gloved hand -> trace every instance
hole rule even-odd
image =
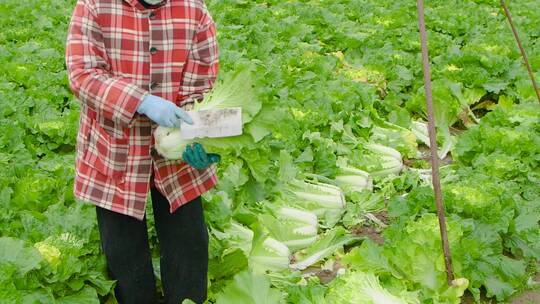
[[[145,115],[160,126],[169,127],[174,127],[179,128],[182,120],[183,121],[189,124],[193,124],[192,120],[188,113],[183,110],[172,103],[160,97],[153,95],[147,95],[139,106],[137,112]]]
[[[182,155],[183,160],[196,169],[200,170],[209,167],[213,163],[218,163],[221,159],[220,155],[212,153],[206,153],[201,144],[197,143],[192,144],[194,145],[188,145]]]

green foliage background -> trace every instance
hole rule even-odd
[[[239,154],[232,151],[221,167],[222,183],[215,193],[207,196],[207,218],[210,227],[215,228],[241,208],[273,195],[280,149],[289,152],[302,170],[333,177],[340,146],[345,141],[340,130],[347,125],[357,137],[368,137],[373,126],[381,120],[408,128],[413,118],[424,117],[422,83],[415,1],[364,0],[294,1],[208,0],[207,4],[217,24],[223,72],[232,71],[239,65],[254,63],[257,94],[272,117],[274,128],[270,136]],[[72,193],[74,154],[79,105],[70,92],[64,64],[64,44],[74,1],[52,0],[2,0],[0,4],[0,266],[0,300],[12,303],[85,303],[114,302],[112,282],[108,280],[100,248],[93,207],[75,202]],[[462,274],[473,278],[471,291],[478,297],[480,286],[487,286],[488,294],[501,300],[526,287],[527,274],[540,255],[538,245],[538,154],[538,114],[537,107],[516,107],[512,103],[534,103],[534,93],[505,19],[496,1],[427,1],[427,16],[436,102],[449,112],[440,114],[437,118],[448,117],[448,126],[461,131],[471,128],[459,141],[453,154],[460,167],[448,175],[449,184],[445,194],[460,235],[483,234],[486,244],[476,244],[477,238],[460,238],[458,242],[474,242],[462,248],[486,247],[474,257],[458,250],[457,257],[463,259]],[[403,179],[388,181],[381,189],[386,197],[397,201],[403,192],[412,192],[406,203],[393,205],[388,211],[397,224],[384,233],[390,241],[384,251],[400,250],[402,234],[400,228],[416,226],[416,220],[428,221],[433,211],[424,187],[415,187],[415,182]],[[540,77],[540,13],[537,0],[523,0],[510,3],[532,64]],[[239,269],[237,265],[222,273],[212,273],[211,300]],[[476,119],[492,109],[496,103],[506,104],[492,113],[478,126],[460,116],[462,109],[470,106]],[[213,237],[211,245],[212,265],[223,251],[222,244]],[[319,284],[309,291],[287,290],[290,301],[301,298],[297,292],[313,293]],[[422,289],[418,280],[410,277],[409,289]],[[518,258],[510,262],[502,255],[508,251]],[[157,257],[156,238],[151,228],[150,234]],[[396,258],[394,253],[388,253],[388,260]],[[496,268],[498,276],[489,273]]]

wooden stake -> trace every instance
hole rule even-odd
[[[438,149],[436,138],[435,118],[433,108],[433,98],[432,94],[428,47],[424,13],[424,0],[417,0],[419,26],[421,39],[424,81],[428,119],[428,126],[430,141],[431,160],[432,172],[432,181],[436,204],[442,243],[442,248],[444,253],[448,284],[451,286],[454,278],[453,273],[451,255],[447,233],[446,226],[445,210],[442,195],[439,172]]]
[[[540,91],[537,84],[532,68],[529,62],[528,57],[525,50],[523,46],[520,38],[507,5],[505,1],[501,0],[501,4],[504,10],[506,16],[510,25],[516,41],[520,50],[525,65],[527,69],[532,82],[533,87],[537,96],[539,103],[540,101]]]

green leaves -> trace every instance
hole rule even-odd
[[[104,296],[110,293],[114,283],[103,278],[102,274],[94,271],[90,268],[83,269],[82,263],[77,260],[78,254],[63,241],[74,244],[75,240],[63,235],[60,239],[50,238],[43,242],[37,243],[32,247],[26,247],[23,241],[7,237],[0,238],[0,283],[6,287],[0,294],[0,300],[8,302],[29,301],[53,301],[50,297],[55,297],[58,303],[99,303],[98,294]],[[75,249],[81,251],[80,247]],[[78,275],[73,274],[78,271]]]
[[[245,136],[223,141],[218,148],[226,155],[219,167],[220,182],[215,192],[205,194],[205,214],[210,231],[210,301],[218,293],[218,303],[326,303],[342,296],[360,303],[367,301],[357,288],[367,282],[400,298],[415,292],[422,301],[458,302],[466,281],[446,290],[432,191],[408,166],[429,168],[416,146],[427,140],[423,126],[412,137],[413,122],[426,116],[414,1],[277,1],[207,0],[208,6],[217,24],[220,49],[221,84],[239,77],[232,86],[220,86],[208,96],[210,106],[229,106],[244,102],[246,123]],[[534,93],[511,34],[497,1],[433,1],[426,7],[436,113],[442,157],[451,149],[454,164],[443,171],[443,190],[457,275],[469,279],[468,288],[478,300],[482,290],[501,301],[527,286],[528,266],[540,258],[539,202],[540,164],[539,112]],[[9,14],[9,18],[0,18],[0,130],[0,224],[3,236],[0,240],[0,303],[89,303],[112,300],[112,282],[108,280],[99,246],[94,209],[75,202],[72,195],[74,153],[79,106],[70,93],[63,60],[65,37],[73,2],[61,0],[24,2],[9,0],[0,2],[0,11]],[[405,170],[399,176],[375,177],[372,193],[349,190],[336,208],[320,209],[319,241],[296,258],[318,260],[333,255],[335,265],[343,264],[361,274],[349,274],[336,281],[335,291],[306,272],[254,274],[247,271],[254,233],[247,227],[262,219],[285,241],[294,225],[277,225],[284,219],[270,213],[283,197],[283,185],[307,174],[329,182],[338,176],[363,175],[354,169],[385,173],[380,157],[366,149],[367,142],[381,144],[397,150],[404,158],[385,165]],[[540,48],[535,43],[540,22],[536,1],[523,1],[512,7],[533,67],[540,66]],[[389,219],[382,246],[365,239],[350,252],[342,251],[344,241],[358,242],[343,229],[369,223],[365,212],[387,210]],[[314,209],[319,203],[291,196],[284,204]],[[368,179],[342,180],[360,188]],[[253,73],[239,75],[237,71],[249,66]],[[295,190],[304,192],[310,186],[301,182]],[[263,246],[264,237],[254,245]]]
[[[296,262],[290,266],[294,269],[303,270],[310,266],[331,255],[335,252],[341,250],[343,246],[359,241],[362,238],[348,234],[344,228],[340,227],[336,227],[336,228],[329,230],[323,235],[312,245],[305,250],[297,253],[295,256]]]
[[[281,292],[270,286],[270,280],[265,276],[261,274],[255,274],[248,271],[242,271],[235,276],[233,281],[224,288],[223,292],[217,295],[217,304],[234,304],[238,303],[255,304],[271,304],[284,303],[284,296]]]
[[[402,290],[398,297],[381,286],[377,277],[372,273],[366,273],[358,271],[355,271],[338,278],[333,284],[326,298],[328,302],[332,304],[345,303],[378,304],[399,304],[418,303],[419,300],[412,294],[408,295],[406,290]]]
[[[5,271],[11,268],[13,270],[13,274],[21,278],[25,276],[29,271],[41,268],[41,263],[44,259],[37,250],[30,247],[26,247],[23,241],[8,237],[2,237],[0,240],[0,254],[1,268]],[[7,283],[6,279],[10,277],[3,277],[3,282]]]
[[[243,123],[249,123],[252,119],[260,110],[262,105],[260,101],[255,98],[253,91],[252,68],[248,67],[238,68],[234,73],[225,74],[224,79],[222,82],[216,84],[211,92],[205,95],[204,102],[195,104],[195,110],[216,109],[222,109],[238,107],[242,107],[242,115]]]

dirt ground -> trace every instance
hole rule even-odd
[[[540,303],[540,291],[536,290],[538,291],[529,291],[524,293],[510,302],[513,304],[535,304]]]

